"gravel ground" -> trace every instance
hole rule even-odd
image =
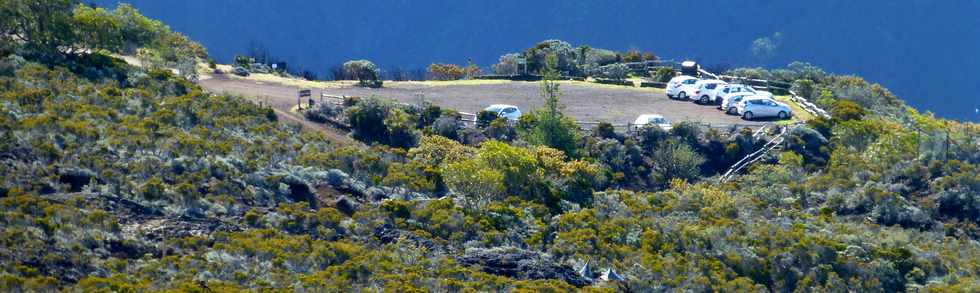
[[[634,88],[579,82],[562,82],[560,89],[562,94],[561,100],[565,107],[565,113],[580,121],[596,122],[600,121],[623,124],[633,121],[638,115],[647,113],[660,114],[672,121],[693,121],[721,125],[737,124],[759,126],[770,122],[745,121],[737,117],[724,114],[713,106],[701,106],[688,101],[669,100],[660,90],[648,88]],[[536,82],[500,82],[481,84],[418,82],[387,82],[385,88],[373,89],[350,87],[312,89],[313,98],[318,98],[320,93],[345,96],[379,96],[393,99],[406,103],[418,103],[421,97],[437,105],[463,112],[475,113],[491,104],[510,104],[518,106],[525,113],[541,106],[543,102],[540,96],[540,84]],[[216,93],[236,94],[269,103],[275,108],[287,111],[296,105],[298,87],[217,76],[199,82],[206,90]]]

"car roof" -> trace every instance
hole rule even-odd
[[[643,114],[638,116],[638,120],[640,118],[648,118],[646,119],[653,118],[665,118],[661,115],[657,114]]]
[[[744,98],[743,97],[743,101],[760,100],[774,100],[766,96],[758,95],[752,95]]]
[[[514,108],[519,108],[516,106],[504,104],[494,104],[485,108],[485,110],[501,110],[505,108],[513,107]]]
[[[706,84],[715,83],[723,83],[727,84],[728,83],[722,80],[712,79],[710,80],[699,80],[698,83]]]

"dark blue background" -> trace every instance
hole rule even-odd
[[[748,0],[744,1],[541,1],[522,0],[468,1],[365,0],[353,1],[241,0],[128,0],[145,14],[160,20],[204,44],[215,59],[226,63],[237,53],[244,53],[251,41],[262,44],[276,56],[323,74],[329,67],[349,59],[367,58],[386,68],[421,68],[433,62],[465,63],[470,58],[480,66],[489,66],[503,53],[519,51],[539,41],[554,38],[595,47],[623,50],[634,47],[671,59],[695,58],[706,64],[728,64],[732,66],[782,67],[794,60],[807,61],[835,73],[855,74],[882,84],[919,109],[932,111],[943,117],[977,121],[980,102],[980,1],[967,0],[855,1],[851,0],[805,1]],[[771,59],[759,59],[749,52],[753,40],[780,32],[783,40]],[[116,0],[97,0],[98,5],[113,7]]]

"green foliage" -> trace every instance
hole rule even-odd
[[[389,111],[383,121],[388,137],[386,140],[387,144],[394,147],[409,148],[415,145],[417,140],[417,135],[415,129],[415,122],[412,117],[403,110],[396,108]]]
[[[678,179],[688,181],[692,181],[696,179],[700,176],[700,166],[705,160],[698,154],[691,149],[688,145],[676,140],[667,140],[664,144],[655,149],[651,157],[654,162],[651,175],[653,181],[660,185],[666,185],[673,180]]]
[[[485,127],[489,126],[491,122],[499,118],[497,113],[490,111],[483,110],[477,113],[476,118],[476,125],[479,127]]]
[[[834,119],[844,121],[855,120],[859,120],[865,116],[865,110],[861,106],[851,101],[845,100],[840,100],[835,102],[830,111]]]
[[[54,61],[61,58],[64,49],[70,51],[74,49],[79,37],[74,31],[72,13],[78,2],[73,0],[31,1],[15,0],[5,0],[0,3],[0,15],[3,19],[0,23],[0,37],[6,41],[10,38],[15,37],[23,42],[24,51],[41,60],[48,61]]]
[[[676,74],[674,69],[670,67],[657,67],[656,69],[650,72],[651,76],[654,80],[654,81],[661,82],[665,83],[670,81]]]
[[[380,73],[378,68],[373,62],[366,60],[352,60],[344,63],[343,68],[346,77],[350,79],[355,79],[363,82],[366,81],[377,81],[380,77]]]
[[[559,84],[553,80],[557,78],[556,66],[558,57],[550,56],[547,61],[549,65],[545,68],[544,77],[541,83],[541,95],[544,100],[544,106],[536,111],[534,115],[536,119],[534,127],[524,135],[524,139],[530,143],[538,145],[542,145],[561,150],[570,156],[577,156],[578,136],[577,126],[573,120],[562,113],[562,106],[560,100],[560,95]]]
[[[611,123],[605,122],[600,122],[592,131],[593,136],[600,138],[615,139],[619,138],[619,135],[615,132],[615,128]]]
[[[561,116],[557,85],[548,78],[541,88],[548,106],[522,118],[514,128],[498,118],[481,131],[492,138],[509,138],[517,130],[526,141],[485,140],[477,149],[443,136],[417,134],[444,121],[455,122],[456,114],[433,107],[406,107],[375,98],[345,100],[355,138],[402,148],[333,146],[319,133],[276,123],[274,113],[239,98],[204,94],[200,88],[166,70],[132,68],[97,51],[63,62],[44,61],[45,50],[27,42],[17,45],[27,59],[4,58],[11,70],[0,75],[0,236],[0,291],[138,292],[149,291],[312,291],[475,292],[662,291],[777,292],[872,291],[975,292],[979,278],[980,184],[976,124],[942,120],[904,108],[885,90],[853,77],[830,76],[807,64],[795,63],[784,70],[745,72],[811,87],[821,105],[833,107],[834,119],[817,119],[786,134],[782,151],[765,157],[729,182],[699,181],[759,147],[760,141],[750,129],[727,133],[679,123],[669,133],[651,126],[628,138],[618,137],[606,123],[585,138]],[[122,50],[139,43],[162,60],[196,55],[151,48],[169,42],[191,49],[181,38],[125,6],[110,11],[72,5],[56,13],[83,24],[71,29],[75,35],[104,23],[107,31],[85,37],[103,50]],[[486,266],[462,266],[465,251],[515,246],[543,256],[539,259],[520,259],[531,275],[541,273],[553,262],[567,278],[586,260],[594,268],[614,270],[626,280],[574,287],[558,279],[522,280],[493,265],[506,256],[490,256]],[[54,7],[60,4],[7,1],[1,9],[0,27],[9,33],[12,23],[25,17],[25,7]],[[569,64],[617,62],[606,50],[573,48]],[[564,49],[559,42],[538,47],[534,54]],[[120,42],[110,36],[115,29],[133,37]],[[59,21],[35,13],[33,21]]]

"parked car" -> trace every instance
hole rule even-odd
[[[728,84],[721,86],[721,88],[715,91],[715,103],[719,105],[718,109],[726,110],[726,108],[721,106],[724,102],[725,96],[731,94],[744,93],[748,92],[757,95],[766,95],[771,97],[772,93],[765,91],[760,91],[756,90],[749,85],[741,84]]]
[[[722,88],[727,82],[720,80],[701,80],[696,82],[694,86],[696,90],[695,91],[693,97],[696,97],[695,102],[702,104],[708,104],[712,102],[714,97],[717,90]]]
[[[671,130],[672,126],[670,122],[665,118],[661,115],[657,114],[644,114],[637,117],[633,124],[634,129],[639,129],[643,127],[650,126],[655,126],[667,131]]]
[[[666,89],[666,95],[670,98],[683,99],[688,99],[691,94],[696,90],[694,86],[698,79],[694,77],[690,76],[683,75],[672,78],[668,83]]]
[[[748,92],[739,92],[737,93],[733,93],[726,95],[726,96],[719,108],[724,110],[726,114],[736,115],[738,114],[737,109],[737,104],[747,97],[769,97],[762,95],[756,95],[752,93]]]
[[[789,106],[785,104],[766,97],[753,97],[744,99],[737,105],[738,113],[741,113],[743,119],[748,120],[764,117],[776,117],[779,119],[787,119],[792,116],[792,111]]]
[[[517,106],[501,104],[494,104],[484,109],[484,111],[487,111],[495,113],[500,117],[505,118],[509,120],[517,120],[521,117],[522,113]]]

